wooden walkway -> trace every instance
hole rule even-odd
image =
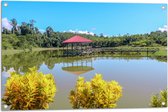
[[[157,48],[96,48],[92,51],[95,52],[100,53],[109,52],[113,53],[118,52],[122,53],[123,52],[138,52],[136,53],[142,52],[146,52],[155,53],[155,52],[160,50]]]

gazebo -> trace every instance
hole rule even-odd
[[[89,72],[93,70],[94,70],[94,68],[89,66],[72,66],[68,67],[62,67],[62,70],[72,74],[79,75]]]
[[[77,61],[75,61],[67,63],[63,63],[63,65],[62,70],[71,74],[79,75],[84,74],[93,70],[94,70],[92,62],[92,58],[86,58],[88,59],[84,59]]]
[[[72,53],[72,55],[78,54],[77,55],[79,54],[79,50],[76,52],[74,51],[74,47],[72,46],[76,45],[80,45],[81,47],[80,52],[84,51],[83,50],[82,46],[83,44],[87,44],[93,42],[92,40],[88,39],[78,35],[76,35],[72,37],[64,41],[63,40],[63,44],[66,44],[67,48],[67,53],[66,51],[67,55],[68,55]],[[72,52],[68,52],[68,45],[71,44],[71,48]]]

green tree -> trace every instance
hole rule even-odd
[[[13,18],[11,21],[12,28],[12,32],[14,35],[17,31],[17,20]]]
[[[53,30],[49,25],[46,29],[46,33],[47,37],[51,37],[54,31]]]

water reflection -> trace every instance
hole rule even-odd
[[[78,75],[72,75],[75,74],[79,74],[89,81],[90,79],[94,77],[95,73],[99,73],[103,74],[104,79],[108,81],[115,80],[119,82],[123,87],[123,96],[118,103],[118,108],[128,108],[149,107],[149,103],[151,95],[161,90],[166,88],[167,81],[166,72],[166,57],[152,57],[130,56],[124,56],[116,57],[106,54],[102,54],[93,56],[83,57],[58,57],[57,54],[60,51],[40,51],[42,52],[22,53],[11,55],[2,55],[2,67],[6,67],[6,70],[1,69],[3,70],[2,77],[2,92],[3,92],[7,77],[3,77],[11,67],[16,71],[25,72],[31,67],[35,66],[39,68],[39,71],[45,74],[50,73],[54,75],[58,90],[58,92],[56,95],[54,103],[50,104],[50,109],[73,109],[68,99],[69,91],[73,89],[75,85]]]
[[[84,60],[75,62],[67,63],[63,63],[63,65],[62,70],[68,72],[72,74],[79,75],[89,72],[93,70],[94,70],[92,63],[92,59],[88,60]]]
[[[88,60],[95,59],[93,58],[99,57],[104,58],[119,59],[130,60],[135,59],[140,60],[145,57],[138,55],[127,55],[115,56],[107,54],[101,54],[92,56],[82,57],[59,57],[59,54],[63,53],[61,52],[63,51],[55,50],[52,50],[50,51],[31,52],[21,53],[10,55],[2,55],[2,66],[7,68],[8,69],[12,67],[16,70],[20,69],[24,72],[26,72],[30,67],[35,66],[39,68],[43,62],[51,69],[53,68],[56,63],[70,63],[75,61]],[[150,59],[157,59],[158,61],[167,62],[167,57],[165,56],[161,56],[163,57],[147,57]]]
[[[94,68],[87,66],[72,66],[70,67],[62,67],[63,70],[68,72],[72,74],[79,75],[86,73],[90,71],[94,70]]]
[[[2,76],[7,78],[10,77],[10,73],[12,72],[16,72],[15,71],[13,67],[9,68],[9,70],[6,69],[6,67],[3,67]],[[20,72],[20,69],[19,70]]]

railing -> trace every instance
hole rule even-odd
[[[92,51],[97,52],[149,52],[156,53],[154,52],[159,51],[159,48],[144,48],[140,47],[142,48],[138,47],[134,47],[136,48],[94,48],[94,50]]]
[[[140,53],[143,52],[150,53],[154,53],[160,50],[158,49],[160,48],[145,48],[139,47],[131,48],[133,47],[129,48],[130,47],[126,48],[121,48],[115,47],[117,48],[113,47],[115,48],[109,48],[105,47],[107,48],[103,47],[105,48],[94,48],[82,50],[83,51],[71,50],[66,51],[62,54],[65,56],[71,56],[84,55],[88,55],[97,53],[101,53],[108,52],[112,53],[119,52],[117,53],[132,52]]]

